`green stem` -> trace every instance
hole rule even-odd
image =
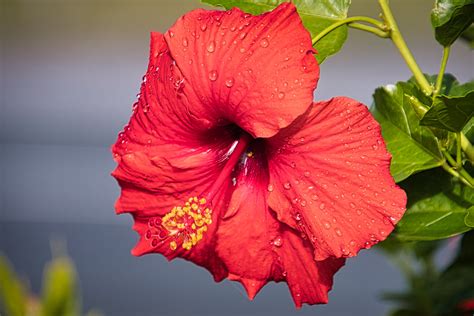
[[[384,27],[384,25],[382,22],[372,18],[363,16],[356,16],[348,18],[339,21],[333,24],[325,29],[320,33],[313,38],[312,41],[313,46],[320,40],[328,34],[337,28],[343,25],[348,24],[355,22],[365,22],[373,25],[377,28],[383,31]],[[372,32],[373,31],[371,27],[370,32]],[[370,30],[366,29],[364,30],[368,31]]]
[[[385,21],[389,29],[390,33],[390,37],[395,45],[398,49],[401,55],[412,72],[416,80],[425,94],[430,95],[432,94],[433,90],[430,84],[419,67],[414,58],[412,54],[408,48],[405,41],[400,32],[397,24],[394,18],[390,8],[388,4],[388,0],[378,0],[381,7]]]
[[[350,23],[347,25],[352,28],[361,30],[369,32],[374,34],[382,38],[387,38],[389,37],[389,33],[380,29],[363,24],[354,22]]]
[[[474,147],[470,142],[468,138],[461,132],[460,135],[461,141],[460,139],[462,149],[465,153],[469,160],[473,163],[474,163]]]
[[[446,46],[443,50],[443,55],[436,83],[435,89],[433,92],[434,96],[435,96],[440,93],[442,86],[443,79],[447,64],[450,52],[450,46]]]
[[[459,132],[457,133],[456,134],[456,142],[457,146],[456,157],[456,167],[460,168],[461,166],[462,168],[462,160],[461,137],[461,133]]]
[[[474,188],[474,180],[470,174],[461,166],[462,167],[456,168],[458,174],[458,178],[464,182],[466,184],[472,188]],[[443,154],[448,161],[452,166],[456,166],[456,162],[452,156],[445,150],[442,150]]]

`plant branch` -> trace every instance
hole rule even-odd
[[[474,147],[470,142],[468,138],[462,132],[460,133],[461,141],[460,139],[462,149],[465,153],[469,160],[473,163],[474,163]]]
[[[472,188],[474,188],[474,180],[470,174],[461,166],[455,168],[459,179]],[[444,149],[441,150],[443,154],[447,160],[452,166],[456,166],[456,162],[454,158]],[[442,167],[446,170],[444,166]],[[454,173],[449,172],[452,174]]]
[[[334,30],[339,27],[343,25],[348,24],[355,22],[365,22],[373,25],[376,27],[368,27],[364,28],[365,31],[374,32],[374,30],[377,30],[377,33],[381,32],[385,29],[384,23],[380,21],[369,17],[361,16],[356,16],[348,18],[339,21],[331,25],[325,29],[313,38],[312,41],[313,46],[320,40]],[[352,27],[362,29],[360,26],[362,24],[358,24],[356,27],[352,26]]]
[[[389,37],[389,33],[385,31],[378,28],[355,22],[353,22],[348,24],[348,26],[352,28],[361,30],[369,32],[374,34],[378,36],[383,38],[387,38]]]
[[[432,95],[433,89],[416,62],[411,52],[408,48],[405,41],[400,32],[397,24],[394,18],[390,8],[388,4],[388,0],[378,0],[381,7],[386,24],[389,30],[390,36],[394,44],[398,49],[401,55],[412,72],[416,80],[425,94]]]
[[[446,46],[443,50],[443,55],[441,63],[439,72],[437,78],[435,89],[433,92],[434,96],[435,96],[440,93],[442,87],[442,83],[448,60],[450,52],[450,46]]]

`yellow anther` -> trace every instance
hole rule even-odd
[[[177,249],[177,245],[176,241],[171,241],[170,244],[170,249],[173,250],[173,251]]]
[[[251,151],[250,150],[247,154],[248,159],[249,158],[253,157],[254,153]]]
[[[203,233],[207,231],[208,227],[206,226],[212,223],[212,210],[206,207],[207,200],[204,198],[199,198],[195,196],[188,199],[184,204],[184,206],[176,206],[171,209],[171,211],[164,215],[161,220],[162,226],[167,232],[168,237],[173,238],[169,244],[171,250],[176,250],[180,244],[183,249],[189,250],[201,240],[203,239]]]

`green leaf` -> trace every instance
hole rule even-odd
[[[466,42],[467,42],[471,49],[474,49],[474,25],[472,25],[466,29],[461,35],[461,39],[462,39]]]
[[[71,261],[66,257],[58,257],[48,264],[45,269],[43,281],[42,298],[43,303],[42,314],[44,316],[76,316],[80,315],[80,306],[77,279],[75,269]]]
[[[474,20],[474,0],[436,0],[434,9],[432,10],[431,17],[432,26],[435,30],[435,37],[440,44],[444,46],[450,46],[463,32],[467,28],[471,25]]]
[[[346,18],[351,0],[294,0],[292,2],[297,8],[304,25],[308,30],[313,38],[322,31],[334,23]],[[280,4],[288,1],[282,0],[202,0],[202,2],[215,6],[220,6],[230,10],[233,7],[237,7],[248,13],[255,14],[260,14],[271,10]],[[318,52],[316,56],[319,63],[322,63],[327,57],[336,53],[341,49],[347,37],[347,25],[339,27],[319,41],[315,47]]]
[[[397,183],[418,172],[443,165],[444,160],[443,156],[439,149],[437,140],[434,134],[430,129],[419,124],[419,115],[415,111],[408,96],[416,97],[422,104],[428,102],[427,97],[411,82],[399,82],[395,85],[390,85],[376,89],[374,96],[375,105],[372,109],[373,114],[382,127],[382,134],[388,149],[392,156],[391,169],[391,173]]]
[[[430,126],[447,130],[453,132],[460,132],[473,116],[474,114],[474,91],[472,91],[463,96],[437,96],[434,101],[432,106],[420,122],[421,125]]]
[[[474,206],[471,206],[467,211],[467,213],[464,220],[465,221],[465,225],[470,227],[473,228],[474,228]]]
[[[401,221],[398,224],[396,230],[396,237],[402,240],[432,240],[446,238],[465,232],[472,229],[466,225],[464,220],[470,207],[474,204],[474,189],[468,187],[462,183],[454,179],[440,168],[423,172],[416,175],[400,183],[400,186],[407,192],[408,198],[407,210]]]
[[[16,275],[11,266],[7,260],[4,256],[0,255],[0,315],[4,313],[8,316],[24,316],[26,313],[26,292],[24,286]]]

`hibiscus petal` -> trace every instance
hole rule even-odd
[[[316,260],[323,260],[329,257],[348,257],[356,255],[361,248],[368,248],[387,237],[403,214],[406,204],[406,195],[394,182],[389,170],[391,156],[386,149],[380,131],[380,127],[363,104],[345,97],[339,97],[323,102],[315,103],[312,108],[292,125],[270,140],[268,149],[270,177],[269,186],[269,206],[276,211],[280,220],[297,229],[314,244]]]
[[[162,215],[178,202],[186,201],[190,197],[199,195],[211,186],[221,169],[227,154],[235,138],[235,133],[232,128],[222,128],[208,129],[213,124],[208,120],[195,117],[187,111],[187,100],[183,97],[180,89],[181,75],[169,53],[168,47],[161,33],[152,33],[149,65],[142,84],[138,101],[134,106],[133,113],[129,123],[120,134],[113,148],[114,157],[118,165],[112,176],[117,178],[122,188],[122,194],[116,205],[117,212],[141,212],[151,215]]]
[[[302,239],[293,229],[284,229],[282,236],[283,240],[282,245],[278,252],[285,270],[283,273],[291,292],[296,307],[300,308],[304,302],[311,305],[316,304],[326,304],[328,301],[328,293],[332,288],[334,274],[345,264],[345,258],[331,258],[321,261],[314,261],[313,256],[313,248],[307,241]]]
[[[181,206],[192,197],[199,197],[211,187],[225,163],[235,138],[235,130],[231,128],[220,128],[208,129],[212,124],[207,118],[197,118],[187,111],[187,99],[183,97],[180,87],[182,82],[180,73],[169,53],[167,45],[160,33],[152,33],[150,62],[142,84],[139,99],[135,106],[131,120],[119,137],[113,148],[114,157],[118,165],[112,174],[118,181],[122,189],[115,208],[118,213],[128,212],[132,213],[135,221],[134,229],[139,233],[140,239],[132,254],[139,255],[155,252],[164,254],[168,259],[181,257],[207,268],[217,281],[227,276],[227,272],[219,259],[215,254],[213,237],[220,214],[213,212],[212,218],[216,223],[209,226],[203,238],[195,247],[187,251],[180,247],[173,252],[170,248],[170,241],[166,235],[161,235],[155,222],[176,206]],[[228,189],[231,185],[230,178],[222,187],[216,198],[220,202],[215,205],[216,210],[223,208],[221,204],[228,200]]]
[[[223,119],[222,124],[233,122],[255,137],[269,137],[277,133],[279,129],[287,126],[311,105],[313,93],[319,76],[319,68],[315,60],[310,35],[303,26],[293,4],[285,3],[268,13],[257,16],[246,14],[236,8],[229,11],[217,11],[195,10],[185,15],[165,34],[171,53],[185,80],[183,92],[190,101],[189,111],[197,117],[210,117]]]
[[[327,293],[331,288],[334,273],[344,264],[344,259],[330,259],[318,262],[313,260],[313,247],[307,240],[303,240],[298,232],[277,220],[274,213],[268,209],[266,200],[267,196],[268,170],[263,152],[257,152],[253,155],[243,160],[236,171],[235,188],[224,218],[220,221],[217,233],[216,252],[225,265],[229,272],[228,279],[241,282],[245,289],[249,298],[253,299],[260,289],[269,281],[286,281],[297,307],[300,307],[303,303],[314,304],[327,302]],[[257,142],[254,147],[262,147]]]

